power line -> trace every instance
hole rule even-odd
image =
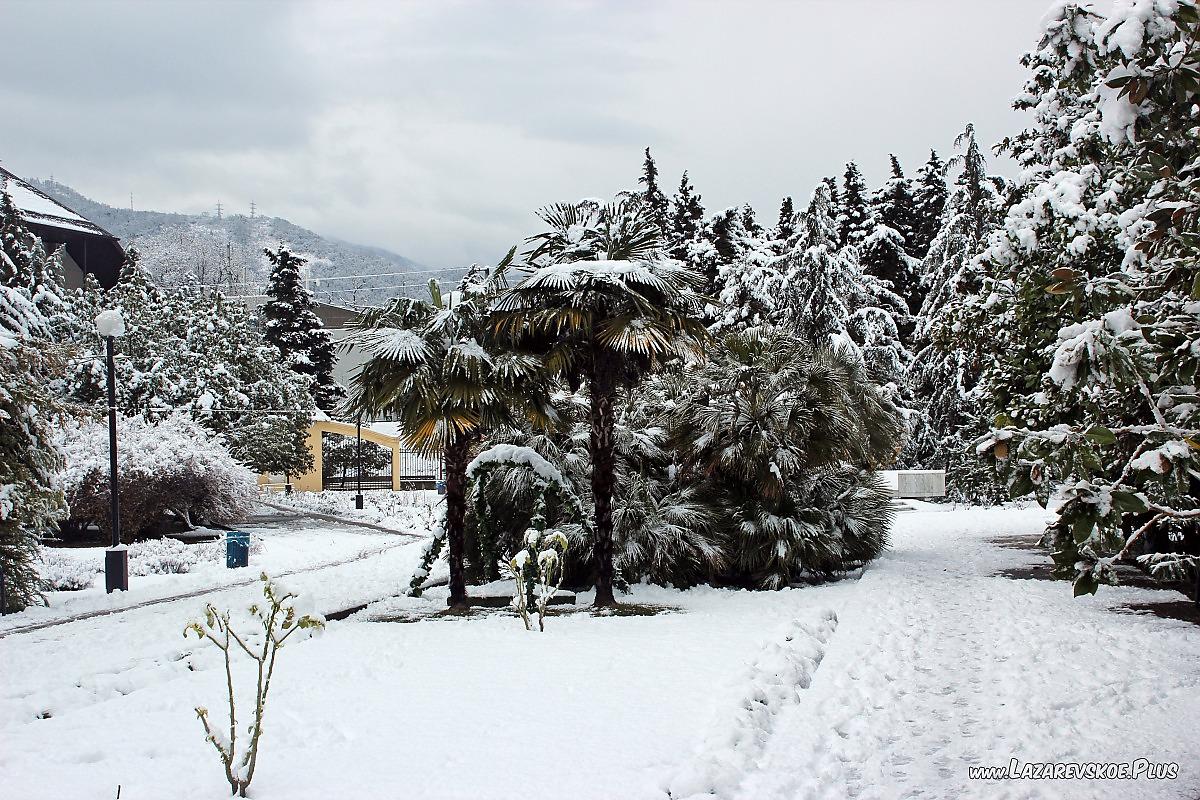
[[[329,281],[336,281],[383,277],[399,277],[450,272],[465,272],[467,268],[450,267],[434,269],[383,273],[363,274],[323,277],[315,276],[310,278],[311,281],[318,283]],[[266,281],[247,281],[205,284],[190,284],[185,287],[168,287],[171,288],[222,288],[236,286],[256,286],[262,284]]]
[[[428,285],[424,283],[408,283],[385,286],[362,287],[346,289],[320,290],[309,290],[313,295],[327,295],[379,291],[395,289],[411,289],[424,288]],[[259,299],[271,296],[266,294],[252,294],[248,295],[225,296],[225,299],[230,300]]]

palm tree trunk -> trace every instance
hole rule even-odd
[[[466,469],[468,465],[469,441],[467,437],[454,434],[445,447],[446,475],[446,528],[450,574],[449,584],[450,592],[448,603],[452,608],[463,610],[468,609],[464,563],[465,541],[466,485]]]
[[[616,606],[613,588],[614,576],[612,498],[615,478],[614,437],[614,416],[613,407],[616,388],[616,366],[606,353],[593,349],[593,366],[590,377],[590,435],[589,448],[592,465],[592,487],[594,503],[594,554],[597,568],[595,608]]]

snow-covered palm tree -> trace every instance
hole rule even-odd
[[[724,526],[734,572],[772,589],[784,585],[801,572],[833,573],[873,558],[882,549],[891,515],[890,499],[869,472],[894,458],[903,432],[900,414],[879,387],[871,381],[860,358],[848,347],[818,347],[792,335],[754,329],[724,337],[723,346],[709,362],[690,371],[692,389],[674,412],[677,438],[684,443],[684,467],[707,477],[719,509],[724,509]]]
[[[575,387],[586,380],[590,397],[590,453],[592,468],[594,552],[597,572],[595,605],[601,607],[614,605],[613,568],[614,401],[621,386],[631,386],[663,360],[699,352],[706,333],[701,317],[704,301],[696,290],[701,280],[684,266],[661,256],[660,232],[644,206],[634,197],[623,197],[606,206],[593,201],[551,205],[538,213],[549,229],[529,239],[532,249],[526,253],[530,273],[500,297],[494,307],[495,330],[544,355],[548,368],[565,375]]]
[[[427,455],[442,455],[446,461],[446,532],[450,570],[450,606],[462,609],[468,605],[463,561],[466,503],[466,472],[472,449],[487,432],[511,423],[516,414],[527,413],[539,424],[549,421],[539,378],[541,364],[537,357],[505,349],[495,340],[488,318],[490,304],[506,284],[504,274],[513,256],[512,250],[497,268],[473,266],[455,291],[444,297],[435,281],[430,282],[431,301],[403,298],[365,314],[348,340],[348,345],[369,353],[369,359],[352,378],[346,408],[353,417],[393,416],[398,422],[405,444]]]

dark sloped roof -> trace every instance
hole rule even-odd
[[[104,288],[110,288],[116,283],[120,267],[124,260],[124,252],[118,239],[107,231],[4,168],[0,166],[0,187],[11,196],[23,219],[34,233],[50,245],[62,245],[85,273],[92,273]]]

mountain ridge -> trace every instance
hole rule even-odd
[[[251,294],[260,290],[270,271],[261,250],[282,243],[309,260],[310,287],[320,300],[336,303],[378,303],[390,297],[419,293],[429,277],[452,278],[463,272],[458,268],[436,270],[383,247],[358,244],[312,231],[282,217],[198,214],[118,208],[92,199],[69,186],[52,180],[29,179],[31,184],[119,238],[123,245],[138,248],[144,266],[164,285],[202,284],[218,286],[233,293]]]

